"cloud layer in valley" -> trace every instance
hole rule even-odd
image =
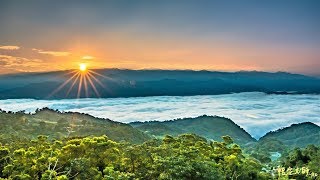
[[[223,116],[231,119],[246,130],[256,138],[263,136],[266,132],[290,125],[296,123],[309,121],[314,123],[320,125],[320,95],[267,95],[263,93],[241,93],[237,94],[219,95],[197,96],[188,96],[180,97],[176,96],[170,97],[166,96],[158,97],[117,98],[103,99],[78,99],[46,100],[18,99],[0,100],[0,109],[14,111],[25,110],[28,112],[33,112],[38,108],[47,107],[64,111],[70,111],[87,113],[97,117],[108,118],[120,122],[145,121],[156,120],[161,121],[187,117],[196,117],[205,114]]]

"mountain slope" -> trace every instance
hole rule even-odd
[[[175,136],[187,133],[193,133],[209,139],[218,141],[221,140],[221,136],[229,135],[233,138],[235,142],[241,145],[248,145],[247,147],[254,145],[257,141],[249,134],[231,120],[227,118],[214,116],[208,116],[204,115],[196,118],[187,118],[161,122],[156,121],[144,122],[135,122],[128,124],[113,121],[106,119],[96,118],[87,114],[63,112],[56,111],[46,108],[37,110],[35,114],[26,114],[22,112],[16,112],[18,113],[0,111],[0,143],[9,143],[14,139],[27,140],[35,138],[39,135],[47,135],[51,139],[57,139],[67,137],[88,136],[93,135],[97,136],[102,135],[106,135],[111,139],[117,141],[125,140],[134,143],[141,143],[154,137],[162,138],[165,135],[171,135]],[[320,145],[320,127],[307,121],[306,123],[294,124],[289,127],[284,128],[268,133],[258,140],[258,144],[263,149],[271,149],[275,151],[279,143],[289,147],[304,147],[309,144]],[[273,147],[267,148],[263,146],[270,146],[270,142]]]
[[[59,139],[65,137],[70,137],[85,136],[96,135],[94,136],[107,135],[111,139],[117,141],[125,140],[132,143],[141,143],[149,139],[149,136],[134,128],[127,124],[116,122],[106,119],[95,118],[95,117],[85,114],[75,113],[62,113],[45,108],[37,111],[35,114],[25,114],[21,112],[15,113],[0,112],[0,140],[14,138],[31,139],[35,138],[39,135],[47,135],[51,139]]]
[[[204,115],[196,118],[187,118],[161,122],[154,121],[148,122],[134,122],[129,124],[132,126],[150,135],[154,136],[159,137],[163,136],[167,134],[174,135],[174,136],[185,133],[194,133],[198,135],[202,136],[208,139],[216,140],[217,141],[221,140],[221,137],[227,135],[231,136],[235,142],[243,145],[249,143],[257,141],[249,134],[239,126],[229,119],[221,117],[213,116],[208,116]]]
[[[275,73],[261,72],[254,71],[250,72],[243,71],[239,72],[192,71],[190,70],[142,70],[108,69],[93,70],[101,75],[96,75],[97,80],[106,86],[103,87],[93,79],[101,98],[114,97],[158,96],[165,95],[183,96],[186,95],[207,95],[224,94],[238,92],[251,92],[256,91],[270,93],[280,92],[311,93],[320,93],[320,79],[303,75],[280,72]],[[0,99],[17,98],[53,99],[70,98],[76,98],[78,94],[77,89],[79,82],[75,82],[73,90],[67,93],[69,88],[73,83],[72,81],[68,82],[65,87],[51,96],[49,96],[59,85],[64,83],[74,75],[69,71],[58,71],[54,72],[8,75],[0,75]],[[88,97],[96,97],[93,89],[89,86]],[[81,97],[87,97],[82,91]],[[40,90],[35,92],[34,89]]]
[[[285,144],[292,147],[304,147],[310,144],[320,145],[320,127],[317,125],[310,122],[306,122],[298,124],[294,124],[289,127],[284,128],[269,132],[258,141],[265,141],[271,139],[275,139],[279,140]]]

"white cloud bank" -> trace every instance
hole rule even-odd
[[[17,50],[21,48],[18,46],[0,46],[0,49],[3,50]]]
[[[47,51],[39,49],[32,48],[34,49],[31,50],[38,52],[39,54],[43,54],[55,56],[59,57],[62,56],[67,56],[71,55],[71,53],[62,51]]]
[[[196,117],[205,114],[223,116],[231,119],[246,130],[256,138],[263,136],[266,132],[290,125],[296,123],[309,121],[314,123],[320,125],[320,95],[267,95],[263,93],[241,93],[237,94],[220,95],[169,97],[168,96],[156,97],[121,98],[99,99],[75,99],[53,100],[14,99],[4,100],[0,100],[0,108],[4,110],[9,110],[14,111],[25,110],[28,112],[34,112],[36,108],[48,107],[54,109],[58,109],[62,111],[73,111],[87,113],[97,117],[109,118],[116,121],[122,122],[143,121],[156,120],[160,121],[186,117]]]

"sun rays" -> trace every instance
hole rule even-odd
[[[77,98],[86,97],[90,97],[94,96],[97,97],[101,97],[101,96],[98,89],[102,88],[105,90],[107,90],[106,86],[102,83],[99,79],[103,78],[104,79],[112,80],[112,78],[106,76],[92,70],[88,70],[87,64],[83,63],[81,63],[78,70],[73,70],[63,75],[70,76],[70,77],[55,89],[49,96],[50,97],[54,96],[57,93],[63,91],[61,90],[66,90],[65,97],[67,97],[74,91],[76,92],[76,96]]]

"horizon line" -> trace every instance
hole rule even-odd
[[[196,69],[171,69],[151,68],[143,68],[139,69],[129,68],[114,68],[111,67],[107,68],[93,68],[89,70],[115,70],[126,71],[124,70],[133,71],[186,71],[201,72],[205,71],[210,72],[231,73],[251,72],[270,73],[284,73],[296,75],[300,75],[318,78],[320,77],[320,73],[318,74],[310,74],[294,72],[286,71],[274,71],[254,70],[224,70]],[[19,72],[7,73],[1,74],[0,72],[0,78],[1,76],[20,75],[41,74],[50,73],[62,72],[69,71],[74,71],[79,69],[74,68],[72,69],[57,70],[47,71],[31,71]]]

